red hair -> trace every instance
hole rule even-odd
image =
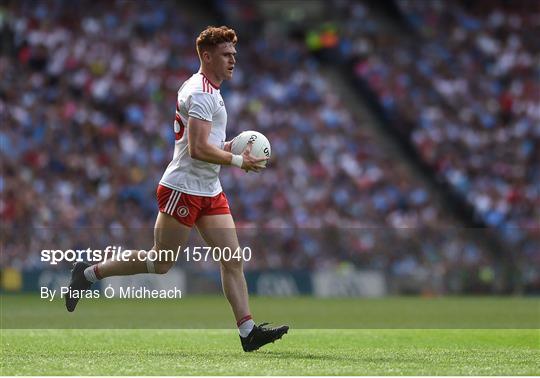
[[[196,44],[197,52],[201,59],[203,51],[207,51],[213,48],[222,43],[230,42],[236,45],[237,41],[237,37],[235,31],[231,29],[226,26],[217,27],[209,26],[199,34],[196,40]]]

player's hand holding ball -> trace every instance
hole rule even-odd
[[[266,167],[267,162],[271,156],[271,147],[269,141],[263,134],[256,131],[245,131],[241,133],[230,142],[230,152],[233,153],[233,159],[231,164],[239,167],[243,169],[247,172],[252,171],[258,172]]]

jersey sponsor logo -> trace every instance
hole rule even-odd
[[[183,135],[184,135],[185,127],[183,123],[179,114],[177,113],[176,112],[175,119],[174,131],[175,133],[175,140],[177,141],[181,139],[182,139]]]
[[[186,206],[179,206],[176,211],[178,216],[182,217],[186,217],[189,213],[189,208]]]

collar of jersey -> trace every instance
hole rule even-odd
[[[217,86],[214,84],[212,82],[203,72],[199,71],[199,75],[200,74],[204,77],[205,77],[208,82],[214,89],[219,90],[220,88],[220,86]]]

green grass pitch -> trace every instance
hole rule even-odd
[[[428,300],[419,298],[351,299],[324,300],[311,298],[253,298],[252,309],[258,320],[288,321],[293,328],[283,339],[252,353],[242,353],[236,331],[231,328],[231,316],[223,297],[195,297],[179,301],[87,301],[73,314],[65,314],[60,301],[47,303],[32,296],[2,296],[1,375],[540,375],[540,358],[539,301],[535,299],[495,298],[449,298]],[[117,329],[123,316],[125,329]],[[149,329],[153,318],[155,329]],[[146,318],[145,323],[134,319]],[[338,319],[327,319],[332,314]]]

